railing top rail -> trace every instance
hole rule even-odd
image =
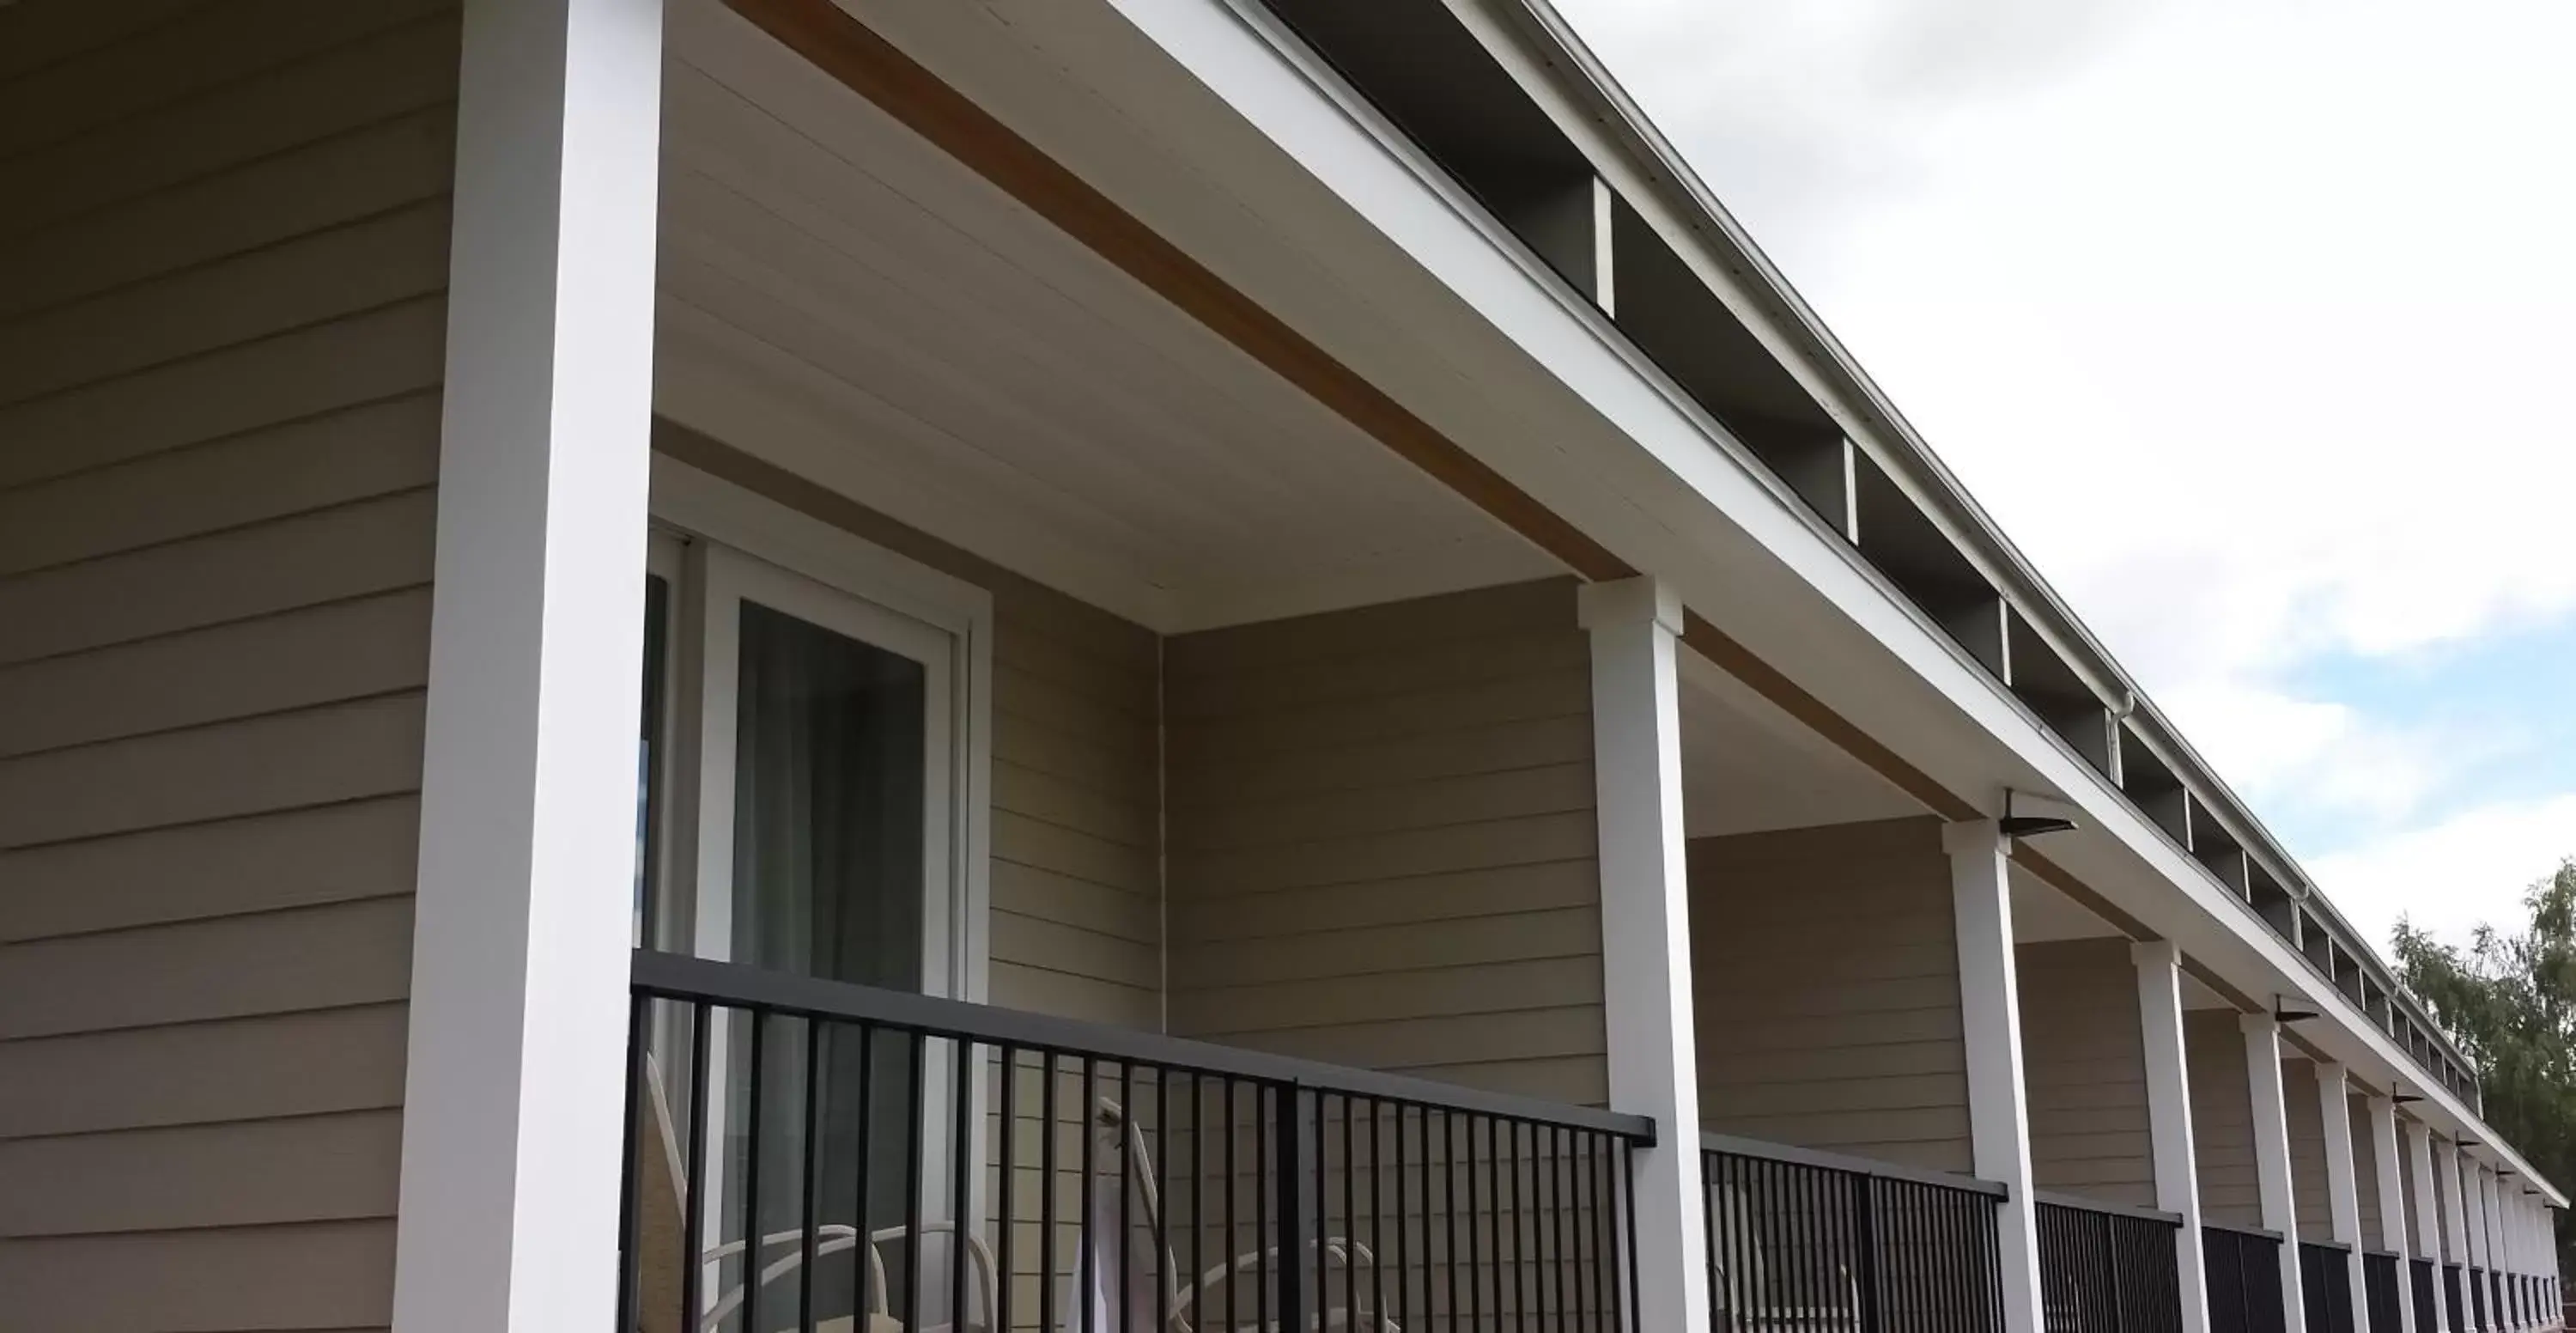
[[[1657,1128],[1650,1117],[1562,1104],[1034,1013],[779,972],[733,963],[639,949],[632,953],[631,980],[634,991],[660,999],[762,1009],[791,1016],[871,1023],[937,1037],[1154,1064],[1188,1072],[1263,1080],[1330,1093],[1410,1103],[1519,1121],[1616,1135],[1644,1145],[1654,1143]]]
[[[1750,1157],[1916,1183],[2003,1198],[2009,1193],[2005,1184],[1972,1177],[1889,1163],[1852,1155],[1793,1146],[1705,1131],[1700,1138],[1703,1151]]]
[[[2284,1239],[2282,1233],[2267,1228],[2240,1226],[2204,1221],[2202,1227],[2203,1232],[2214,1231],[2265,1240],[2278,1244]]]
[[[2098,1200],[2050,1191],[2033,1191],[2034,1202],[2044,1205],[2052,1205],[2075,1210],[2136,1219],[2179,1228],[2183,1220],[2180,1214],[2149,1208]]]
[[[2354,1247],[2349,1243],[2335,1240],[2301,1237],[2298,1243],[2302,1247],[2346,1253],[2353,1253]]]

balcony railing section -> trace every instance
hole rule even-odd
[[[1705,1135],[1702,1154],[1712,1329],[1717,1333],[1992,1333],[2002,1327],[1997,1212],[2005,1190],[1991,1182],[1725,1136]]]
[[[2283,1333],[2286,1321],[2280,1269],[2282,1237],[2273,1232],[2205,1224],[2201,1227],[2211,1333]]]
[[[2408,1261],[2409,1291],[2413,1307],[2413,1326],[2422,1333],[2430,1333],[2439,1327],[2438,1285],[2436,1265],[2430,1259],[2416,1258]],[[2380,1328],[2374,1311],[2373,1328]]]
[[[2401,1260],[2392,1252],[2364,1251],[2361,1256],[2368,1327],[2375,1332],[2400,1329],[2405,1294],[2402,1287]]]
[[[2462,1267],[2457,1264],[2445,1264],[2442,1268],[2443,1291],[2447,1320],[2443,1327],[2450,1330],[2462,1330],[2469,1327],[2465,1322],[2465,1300]]]
[[[1628,1183],[1635,1153],[1654,1139],[1651,1121],[1030,1014],[641,951],[635,956],[617,1328],[623,1333],[768,1333],[878,1327],[1131,1333],[1234,1330],[1634,1329],[1637,1287]]]
[[[2493,1327],[2490,1317],[2489,1286],[2486,1269],[2472,1265],[2466,1271],[2466,1283],[2472,1327],[2479,1329],[2489,1329]]]
[[[2175,1248],[2182,1224],[2178,1215],[2043,1193],[2035,1200],[2044,1330],[2048,1333],[2175,1333],[2183,1326]]]
[[[2308,1333],[2354,1333],[2355,1323],[2349,1267],[2353,1257],[2347,1247],[2336,1243],[2304,1241],[2298,1245],[2302,1301]]]

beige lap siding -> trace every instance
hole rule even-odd
[[[2382,1212],[2376,1151],[2371,1131],[2366,1096],[2350,1097],[2351,1142],[2354,1150],[2360,1238],[2364,1249],[2382,1251]]]
[[[720,442],[665,420],[654,429],[657,451],[990,592],[993,600],[991,899],[991,999],[994,1004],[1149,1030],[1161,1029],[1158,713],[1160,642],[1153,632],[1026,579],[754,456],[759,441]]]
[[[2034,1180],[2037,1187],[2113,1203],[2153,1207],[2155,1194],[2136,976],[2125,937],[2023,944],[2017,948],[2017,970]]]
[[[1174,1033],[1589,1105],[1607,1100],[1591,757],[1588,642],[1576,624],[1572,583],[1552,580],[1179,636],[1167,641],[1171,1029]]]
[[[226,5],[32,0],[0,11],[0,1181],[0,1281],[10,1329],[361,1328],[388,1321],[435,498],[458,22],[448,3],[255,0]]]
[[[1702,1120],[1710,1129],[1783,1143],[1848,1152],[1919,1167],[1965,1173],[1972,1165],[1951,887],[1937,820],[1912,819],[1697,839],[1688,848]]]
[[[2300,1237],[2321,1242],[2332,1238],[2332,1216],[2327,1175],[2327,1158],[2315,1064],[2305,1059],[2284,1059],[2281,1071],[2286,1108],[2295,1212]]]
[[[2219,1225],[2249,1228],[2261,1226],[2245,1043],[2238,1014],[2231,1009],[2187,1010],[2185,1032],[2191,1120],[2201,1202],[2205,1220]]]

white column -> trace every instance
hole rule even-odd
[[[2304,1305],[2297,1251],[2297,1233],[2281,1065],[2278,1021],[2268,1013],[2239,1015],[2245,1040],[2256,1162],[2258,1197],[2262,1226],[2281,1234],[2280,1261],[2285,1333],[2305,1333]]]
[[[613,1323],[645,562],[662,16],[660,0],[465,0],[462,25],[445,380],[392,1321],[396,1333],[552,1333]]]
[[[2468,1264],[2478,1271],[2478,1299],[2486,1303],[2486,1321],[2480,1328],[2505,1328],[2496,1314],[2496,1257],[2488,1244],[2486,1216],[2494,1207],[2494,1194],[2488,1194],[2488,1176],[2477,1158],[2466,1158],[2460,1165],[2460,1182],[2468,1192]]]
[[[1635,1159],[1634,1192],[1641,1329],[1696,1329],[1708,1326],[1707,1251],[1699,1166],[1699,1116],[1675,646],[1684,616],[1677,595],[1649,578],[1583,586],[1578,612],[1591,640],[1599,860],[1610,1091],[1613,1108],[1655,1117],[1660,1141]]]
[[[2405,1218],[2408,1204],[2403,1187],[2393,1097],[2375,1094],[2367,1099],[2366,1110],[2370,1133],[2370,1150],[2380,1214],[2380,1247],[2398,1256],[2399,1274],[2398,1333],[2419,1333],[2412,1297]]]
[[[1950,864],[1975,1174],[2005,1185],[2008,1192],[2000,1210],[1999,1237],[2005,1333],[2039,1333],[2042,1327],[2034,1202],[2007,857],[2010,846],[1993,820],[1949,823],[1942,833]]]
[[[2179,950],[2170,940],[2134,942],[2130,948],[2137,973],[2146,1088],[2157,1208],[2180,1215],[2182,1222],[2176,1250],[2182,1333],[2209,1333],[2204,1250],[2200,1242],[2202,1214],[2197,1187],[2196,1151],[2191,1127],[2187,1053],[2182,1014]]]
[[[2435,1327],[2429,1333],[2459,1333],[2449,1327],[2447,1305],[2441,1296],[2443,1253],[2434,1162],[2428,1127],[2421,1122],[2410,1120],[2405,1125],[2413,1167],[2417,1255],[2430,1261],[2435,1267]]]
[[[2340,1063],[2320,1061],[2314,1064],[2324,1146],[2331,1238],[2351,1249],[2345,1269],[2350,1287],[2354,1324],[2357,1333],[2370,1333],[2366,1279],[2362,1263],[2355,1152],[2350,1129],[2349,1083],[2348,1068]]]
[[[2468,1261],[2468,1246],[2465,1213],[2466,1196],[2462,1185],[2459,1149],[2455,1141],[2439,1149],[2442,1200],[2446,1206],[2445,1246],[2445,1265],[2460,1265],[2464,1269]],[[2460,1280],[2463,1285],[2462,1318],[2464,1323],[2473,1323],[2465,1293],[2466,1275],[2464,1270]],[[2453,1333],[2469,1333],[2466,1328]]]
[[[2479,1218],[2483,1236],[2491,1325],[2500,1328],[2507,1327],[2506,1310],[2502,1307],[2500,1274],[2505,1267],[2505,1256],[2501,1248],[2498,1221],[2501,1191],[2501,1181],[2493,1168],[2479,1169],[2480,1195]]]

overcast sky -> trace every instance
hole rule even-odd
[[[2566,399],[2576,380],[2576,8],[2562,0],[1556,0],[1613,71],[2029,556],[2381,951],[2399,915],[2458,938],[2479,920],[2517,921],[2521,889],[2576,851],[2576,431]]]

